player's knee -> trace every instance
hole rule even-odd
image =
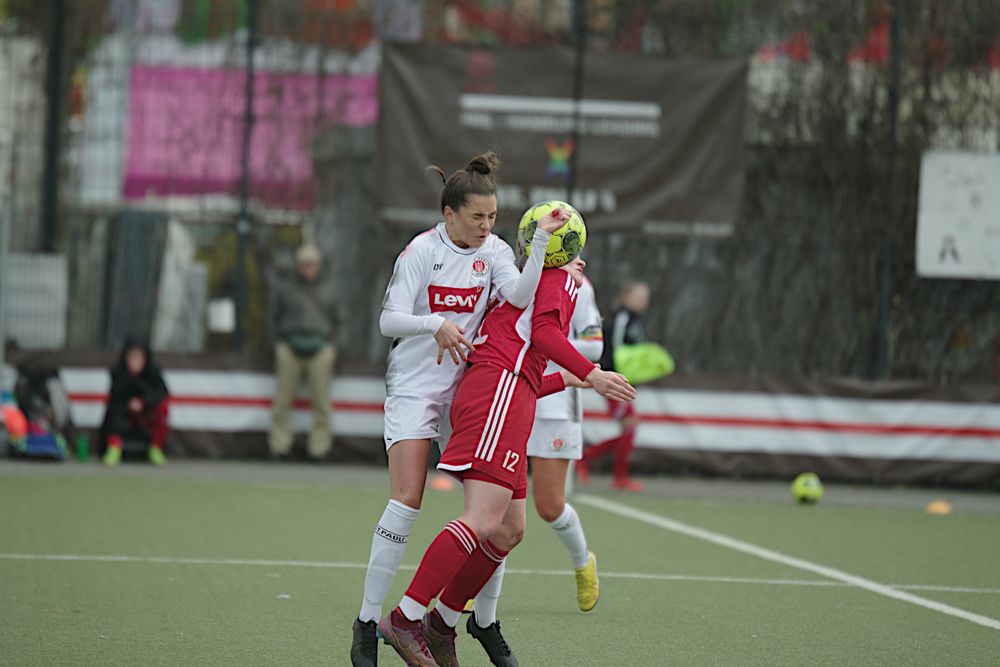
[[[410,508],[419,510],[421,508],[423,489],[417,489],[399,488],[394,490],[391,496],[392,499]]]
[[[468,526],[475,534],[479,541],[489,540],[493,541],[497,536],[501,528],[502,520],[502,516],[482,516],[468,517],[464,516],[459,519]]]
[[[547,522],[551,523],[561,516],[563,509],[563,503],[557,502],[552,498],[540,497],[536,496],[534,500],[536,510],[540,518]]]
[[[512,549],[522,541],[525,531],[525,517],[523,512],[518,512],[507,515],[498,532],[502,535],[504,543],[497,545],[508,551]]]
[[[504,551],[510,551],[520,543],[524,536],[524,530],[525,528],[522,522],[517,524],[502,524],[490,540],[493,544]]]
[[[515,527],[508,535],[507,544],[501,547],[508,551],[509,551],[518,545],[523,539],[525,531],[525,526],[522,524]]]

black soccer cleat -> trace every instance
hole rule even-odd
[[[497,667],[519,667],[518,662],[500,631],[500,625],[497,620],[486,628],[480,628],[475,621],[475,614],[471,614],[467,622],[467,632],[480,642],[490,659],[491,663]]]
[[[364,623],[357,617],[353,625],[353,640],[350,654],[352,667],[377,667],[377,638],[376,633],[377,623],[373,620]]]

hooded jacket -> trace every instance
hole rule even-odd
[[[152,352],[148,344],[129,337],[125,342],[117,363],[111,370],[111,388],[109,398],[109,404],[116,403],[126,404],[132,398],[139,397],[147,410],[156,405],[168,397],[169,393],[160,370],[155,364]],[[133,347],[138,347],[144,351],[146,358],[146,365],[139,374],[134,376],[129,373],[125,359],[127,350]]]

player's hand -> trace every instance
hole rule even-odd
[[[465,329],[446,319],[433,336],[439,348],[437,360],[439,366],[442,362],[445,351],[449,352],[453,361],[456,365],[466,361],[469,353],[475,350],[474,344],[464,337]]]
[[[586,376],[586,381],[603,397],[621,402],[631,402],[636,396],[636,389],[629,384],[625,377],[616,372],[606,371],[596,367]]]
[[[142,399],[137,397],[132,397],[128,402],[128,410],[132,412],[138,413],[143,411],[144,405]]]
[[[538,227],[546,232],[553,233],[563,227],[570,220],[570,214],[567,210],[560,208],[555,208],[539,220]]]
[[[563,369],[558,371],[562,378],[566,387],[568,387],[588,389],[593,387],[589,382],[579,380],[575,375]]]

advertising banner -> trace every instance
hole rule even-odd
[[[238,193],[242,167],[242,147],[245,112],[245,72],[239,69],[212,69],[137,66],[132,69],[128,135],[124,185],[124,197],[131,200],[156,197]],[[316,133],[328,125],[371,126],[377,117],[376,80],[375,75],[319,75],[288,72],[256,72],[254,79],[254,120],[250,149],[250,184],[252,196],[277,209],[309,209],[314,202],[315,190],[311,144]]]
[[[743,124],[747,66],[745,60],[652,58],[630,54],[586,54],[581,99],[574,97],[574,52],[568,48],[475,50],[439,45],[388,43],[384,46],[380,91],[378,162],[379,201],[383,218],[396,224],[429,225],[440,218],[437,202],[441,184],[423,173],[425,165],[437,164],[450,173],[484,150],[495,149],[502,159],[501,222],[513,222],[531,204],[551,198],[569,199],[594,227],[728,235],[738,218],[743,188]]]

